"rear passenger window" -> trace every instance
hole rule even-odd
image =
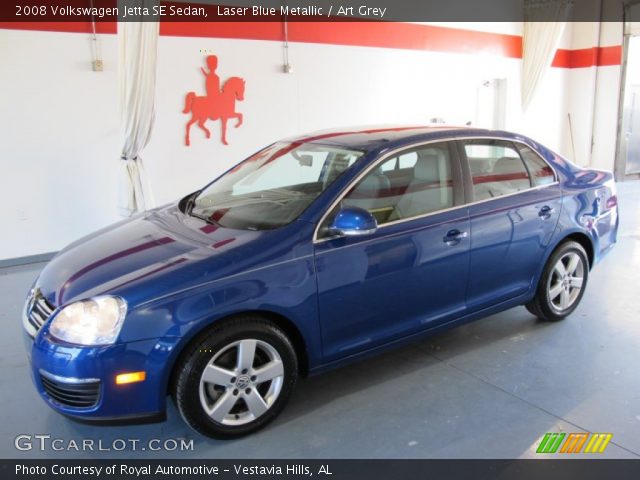
[[[552,169],[540,156],[527,146],[521,145],[518,148],[528,170],[530,175],[533,186],[538,186],[552,184],[555,180],[555,176]]]
[[[522,191],[531,188],[531,181],[527,170],[518,152],[510,142],[494,140],[474,140],[465,144],[465,150],[471,172],[475,201],[484,200]]]

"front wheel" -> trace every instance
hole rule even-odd
[[[278,415],[284,407],[297,381],[297,360],[293,346],[285,334],[273,323],[257,317],[246,317],[226,321],[210,330],[190,347],[177,366],[173,391],[173,398],[182,417],[193,429],[207,436],[224,439],[246,435],[264,427]]]
[[[589,272],[589,266],[586,253],[582,246],[576,242],[568,241],[559,246],[549,259],[541,276],[534,299],[525,306],[533,314],[544,320],[553,321],[562,320],[573,312],[577,307],[584,293],[587,283]]]

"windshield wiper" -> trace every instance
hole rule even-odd
[[[203,215],[199,215],[195,213],[191,212],[188,214],[191,216],[202,220],[209,224],[220,226],[220,224],[209,217]]]

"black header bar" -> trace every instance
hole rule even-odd
[[[640,0],[634,0],[171,0],[93,0],[92,4],[85,0],[3,0],[0,4],[0,22],[85,22],[94,20],[100,22],[131,21],[192,22],[277,21],[345,21],[462,22],[567,21],[577,22],[600,21],[613,22],[624,21],[640,21]]]

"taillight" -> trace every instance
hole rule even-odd
[[[608,197],[606,201],[606,208],[609,209],[615,208],[618,204],[617,193],[617,187],[613,175],[609,180],[604,183],[606,195]]]

